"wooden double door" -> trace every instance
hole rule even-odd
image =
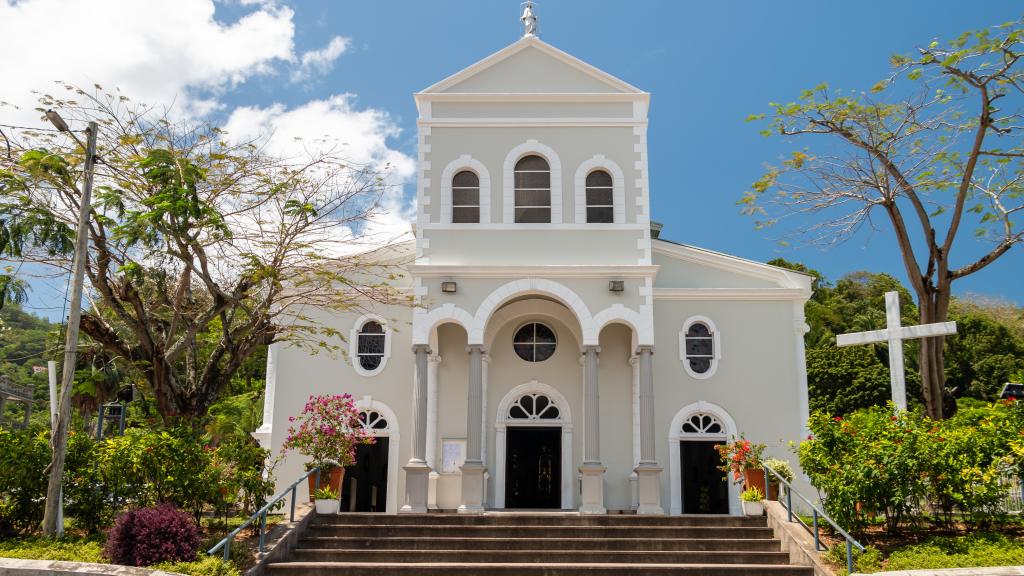
[[[562,431],[560,427],[508,427],[506,434],[506,464],[505,507],[515,509],[561,509],[561,441]]]

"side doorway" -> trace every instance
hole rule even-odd
[[[384,512],[387,508],[387,494],[389,437],[379,436],[372,445],[361,445],[357,447],[355,464],[346,468],[345,475],[342,486],[340,512]]]

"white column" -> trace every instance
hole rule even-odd
[[[488,393],[490,356],[484,352],[482,359],[482,388],[481,411],[481,460],[486,468],[488,449],[487,451],[488,443],[487,433],[488,427]],[[485,506],[488,501],[488,481],[490,477],[489,470],[485,469],[483,476],[483,492],[482,499]]]
[[[631,366],[632,382],[631,398],[632,412],[631,416],[632,432],[632,463],[634,468],[629,477],[631,500],[631,509],[636,510],[638,507],[638,477],[636,469],[640,461],[640,429],[639,386],[639,357],[635,354],[630,357],[629,362]]]
[[[653,362],[652,357],[655,347],[648,345],[640,345],[636,351],[639,358],[639,397],[640,419],[640,462],[636,469],[638,480],[639,501],[637,514],[664,514],[660,501],[660,475],[662,468],[658,466],[655,455],[654,434]]]
[[[469,371],[467,417],[467,448],[466,459],[462,467],[462,502],[458,509],[458,513],[477,514],[483,513],[483,476],[485,469],[482,459],[482,419],[483,361],[484,349],[482,345],[475,344],[467,347],[469,355]]]
[[[406,502],[398,512],[402,513],[425,513],[426,509],[430,467],[426,463],[428,387],[428,358],[431,352],[427,344],[418,344],[413,346],[415,358],[415,381],[413,393],[413,437],[411,458],[404,468],[406,472]]]
[[[600,413],[598,367],[598,355],[600,350],[598,346],[588,345],[583,348],[584,396],[584,460],[580,470],[582,477],[582,497],[580,514],[605,514],[607,511],[603,504],[603,475],[606,469],[601,465],[600,450]]]
[[[251,434],[264,449],[270,450],[272,441],[272,429],[274,413],[274,406],[276,387],[276,359],[279,352],[279,343],[268,345],[263,412],[263,424]],[[51,375],[56,373],[51,370]],[[50,406],[55,407],[52,402]]]
[[[428,492],[427,505],[428,509],[437,509],[436,499],[438,478],[439,478],[436,455],[439,442],[437,432],[438,406],[438,372],[441,356],[431,354],[428,358],[427,407],[427,418],[426,433],[427,437],[426,456],[426,462],[431,470],[428,476]]]

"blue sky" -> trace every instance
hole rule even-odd
[[[898,254],[884,221],[878,220],[881,229],[826,251],[812,247],[782,246],[777,240],[787,229],[757,231],[751,219],[741,216],[735,202],[759,175],[763,165],[792,147],[781,139],[758,136],[759,127],[744,121],[746,115],[766,111],[768,101],[790,101],[802,90],[824,81],[835,87],[865,90],[887,74],[889,54],[909,52],[935,38],[947,39],[963,31],[1019,18],[1024,12],[1021,2],[1001,0],[965,1],[741,2],[549,0],[538,3],[542,39],[652,94],[649,151],[653,219],[665,223],[665,238],[762,261],[780,256],[805,263],[833,280],[852,270],[886,271],[904,278]],[[345,93],[349,113],[370,110],[386,118],[386,148],[414,158],[416,138],[413,93],[506,46],[521,35],[519,2],[508,0],[449,0],[445,1],[375,0],[371,2],[306,0],[292,3],[216,3],[213,20],[228,27],[261,9],[281,17],[284,10],[293,29],[289,55],[267,55],[271,70],[253,68],[228,86],[207,79],[184,79],[176,85],[182,90],[213,95],[219,105],[213,115],[229,116],[240,107],[293,109]],[[956,293],[976,292],[1024,303],[1024,247],[1018,247],[981,273],[954,284]],[[293,78],[303,54],[323,49],[338,35],[346,40],[344,51],[297,82]],[[958,264],[987,247],[967,233],[953,259]],[[404,186],[407,199],[415,188],[411,181]],[[46,300],[42,286],[34,296]]]

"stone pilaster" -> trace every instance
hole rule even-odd
[[[639,393],[640,415],[640,462],[636,469],[638,480],[638,514],[660,515],[665,513],[660,504],[660,475],[662,468],[656,463],[654,439],[653,356],[654,346],[638,346],[637,353],[639,360]]]
[[[428,488],[430,467],[426,463],[428,393],[428,358],[431,352],[429,346],[424,344],[413,345],[413,351],[415,358],[415,381],[413,393],[413,431],[412,454],[408,464],[402,468],[406,471],[406,493],[405,504],[400,508],[399,513],[424,513],[427,509]]]
[[[600,413],[598,367],[598,355],[601,349],[597,346],[584,346],[583,352],[585,437],[584,442],[584,460],[580,470],[582,477],[582,488],[580,514],[605,514],[607,511],[603,504],[603,475],[606,469],[601,463],[600,450]]]
[[[467,448],[466,459],[462,467],[462,502],[458,509],[458,513],[475,514],[483,513],[483,487],[485,467],[482,461],[482,449],[483,393],[483,361],[484,349],[482,345],[471,345],[466,348],[469,355],[469,371],[467,417]]]

